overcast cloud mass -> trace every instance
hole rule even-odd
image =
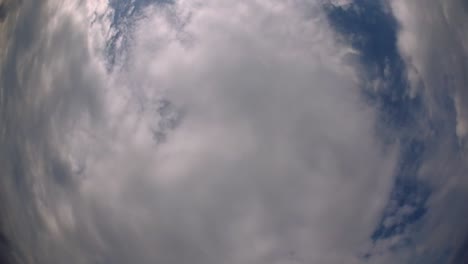
[[[0,263],[98,263],[253,264],[298,263],[336,264],[341,263],[437,263],[462,264],[468,262],[468,171],[466,154],[468,130],[468,5],[462,0],[333,0],[166,0],[0,0]]]

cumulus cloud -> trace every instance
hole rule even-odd
[[[307,1],[180,1],[166,5],[148,5],[142,12],[144,19],[136,21],[126,65],[112,71],[105,71],[106,60],[101,56],[106,44],[100,33],[110,24],[106,15],[110,10],[103,1],[85,4],[25,1],[21,7],[11,47],[2,69],[2,94],[11,90],[10,103],[2,102],[2,107],[10,108],[2,118],[9,124],[1,143],[8,151],[2,152],[7,178],[2,180],[12,215],[8,228],[21,256],[31,263],[171,263],[361,263],[361,250],[366,246],[390,193],[395,157],[393,150],[381,143],[375,130],[376,114],[360,97],[361,80],[352,65],[344,59],[351,48],[338,43],[318,3]]]

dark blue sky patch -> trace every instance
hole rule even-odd
[[[371,84],[378,80],[382,83],[377,91],[371,87],[363,87],[362,92],[367,101],[379,110],[380,118],[385,124],[385,129],[399,130],[403,127],[412,127],[425,111],[420,97],[410,97],[408,91],[408,83],[406,77],[406,66],[399,54],[397,46],[397,35],[398,25],[394,17],[386,12],[380,1],[360,0],[355,0],[351,5],[343,6],[326,5],[325,9],[331,24],[339,34],[344,41],[360,52],[359,60],[364,71],[365,82]]]
[[[399,56],[396,42],[397,23],[393,17],[384,12],[384,10],[379,1],[363,0],[356,0],[348,6],[341,6],[327,5],[326,10],[332,25],[355,49],[363,51],[361,59],[365,64],[375,64],[379,67],[377,74],[382,75],[385,67],[385,62],[387,58],[395,59]]]
[[[359,61],[364,72],[364,83],[371,83],[380,82],[379,88],[371,87],[362,87],[362,95],[369,104],[377,109],[379,117],[378,131],[392,131],[382,135],[384,142],[397,143],[401,146],[400,156],[394,182],[389,201],[379,222],[370,238],[375,243],[380,240],[388,239],[395,236],[404,234],[410,226],[423,218],[427,210],[426,203],[431,191],[428,185],[418,179],[418,171],[425,158],[427,145],[431,143],[431,138],[421,137],[421,133],[431,122],[420,95],[409,96],[409,83],[406,76],[406,66],[398,51],[397,44],[397,37],[398,25],[394,17],[386,11],[380,1],[370,0],[357,0],[346,6],[339,6],[327,5],[325,9],[329,17],[330,22],[345,42],[349,44],[360,53]],[[399,243],[392,246],[389,250],[397,250],[402,246],[411,246],[411,240],[408,236],[401,239]]]
[[[135,0],[131,1],[121,0],[109,0],[109,6],[113,11],[110,18],[111,20],[111,34],[107,42],[106,50],[108,61],[108,69],[111,69],[116,63],[119,58],[129,47],[132,33],[135,22],[142,17],[142,13],[143,9],[151,5],[158,4],[172,4],[174,0]]]
[[[421,219],[427,212],[426,202],[430,195],[431,191],[428,185],[418,179],[417,175],[420,167],[424,159],[425,151],[425,142],[414,140],[407,142],[402,142],[402,148],[397,172],[395,176],[394,185],[390,197],[379,224],[373,233],[371,237],[374,242],[380,239],[387,239],[396,235],[401,235],[406,231],[407,227]]]

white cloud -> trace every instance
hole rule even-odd
[[[102,59],[94,53],[102,43],[95,26],[90,33],[81,11],[63,5],[66,15],[41,19],[58,23],[44,24],[44,34],[34,44],[33,53],[23,65],[39,65],[23,73],[37,75],[22,87],[40,86],[29,94],[25,115],[36,115],[45,125],[38,141],[23,148],[31,148],[30,158],[39,176],[31,176],[43,190],[34,198],[41,199],[40,216],[47,228],[39,245],[30,245],[28,253],[46,263],[106,261],[113,263],[276,263],[288,261],[322,263],[357,263],[360,250],[366,245],[386,202],[391,185],[395,158],[392,151],[380,144],[375,131],[375,114],[360,98],[357,78],[352,66],[344,63],[343,57],[349,49],[337,43],[317,3],[306,1],[180,1],[173,5],[148,7],[144,19],[137,23],[127,66],[109,73],[104,72]],[[152,128],[162,119],[157,107],[161,99],[168,100],[182,115],[173,128],[164,131],[168,137],[161,143],[155,142]],[[71,184],[57,184],[57,179],[48,176],[61,173]],[[30,120],[18,118],[22,123]]]

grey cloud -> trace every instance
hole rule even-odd
[[[57,230],[62,228],[61,224],[54,220],[54,214],[63,214],[62,209],[55,211],[59,204],[66,204],[75,191],[74,176],[62,147],[67,140],[74,123],[78,120],[87,119],[91,122],[99,117],[99,94],[95,88],[99,84],[98,75],[90,67],[90,56],[87,49],[86,36],[75,27],[73,19],[62,16],[59,24],[54,23],[53,18],[58,15],[53,7],[54,3],[42,1],[21,1],[10,4],[11,15],[6,20],[9,26],[5,28],[6,41],[2,44],[7,51],[2,59],[1,72],[2,114],[1,163],[2,171],[1,190],[2,211],[6,213],[1,226],[10,241],[12,253],[15,257],[12,263],[35,263],[40,262],[61,263],[55,254],[63,249],[60,242],[53,239],[52,229]],[[53,249],[53,254],[46,253]]]
[[[125,81],[138,87],[129,88],[141,98],[151,98],[161,94],[176,105],[186,109],[186,116],[167,141],[155,150],[144,145],[147,135],[134,126],[120,128],[140,137],[120,138],[114,143],[129,147],[131,151],[114,156],[125,164],[125,169],[119,171],[112,168],[114,157],[106,157],[95,170],[110,172],[91,176],[87,190],[101,203],[115,204],[115,224],[103,229],[118,250],[108,256],[114,262],[136,259],[143,263],[172,261],[201,263],[278,262],[290,259],[288,252],[293,251],[299,260],[339,263],[347,259],[357,260],[359,245],[365,244],[388,193],[392,176],[393,155],[384,152],[373,133],[373,112],[360,101],[353,71],[340,63],[340,47],[334,47],[333,38],[319,16],[310,16],[305,8],[303,13],[288,3],[277,7],[261,2],[254,3],[226,1],[222,3],[207,2],[198,9],[191,9],[190,3],[182,3],[174,8],[148,10],[148,19],[140,24]],[[192,19],[182,30],[195,40],[189,48],[172,36],[178,33],[167,17],[189,11]],[[112,186],[92,187],[113,180]],[[145,120],[144,115],[135,114],[134,119]],[[146,249],[154,244],[154,252]],[[284,16],[291,19],[284,25]],[[146,34],[150,28],[154,34]]]
[[[316,5],[303,1],[288,1],[276,4],[263,1],[233,1],[177,2],[174,6],[150,7],[144,10],[147,19],[138,22],[127,67],[108,74],[101,70],[106,61],[92,52],[88,24],[80,24],[81,9],[63,12],[31,0],[21,7],[14,38],[18,40],[7,60],[2,91],[16,93],[15,102],[4,116],[11,125],[2,143],[7,151],[2,153],[9,178],[5,179],[6,199],[17,198],[28,205],[19,206],[15,199],[3,202],[11,205],[12,218],[7,225],[23,256],[34,263],[280,263],[285,261],[330,263],[359,262],[359,250],[366,244],[390,191],[395,157],[391,149],[383,148],[375,134],[375,114],[359,97],[358,81],[354,70],[341,61],[348,48],[335,43],[334,36]],[[164,133],[166,140],[154,145],[154,129]],[[22,191],[18,192],[14,186],[16,180],[21,180]],[[190,45],[178,38],[181,34],[191,39]],[[156,102],[171,102],[159,107],[153,107]],[[173,21],[188,21],[182,27]],[[4,160],[11,152],[17,155]]]

